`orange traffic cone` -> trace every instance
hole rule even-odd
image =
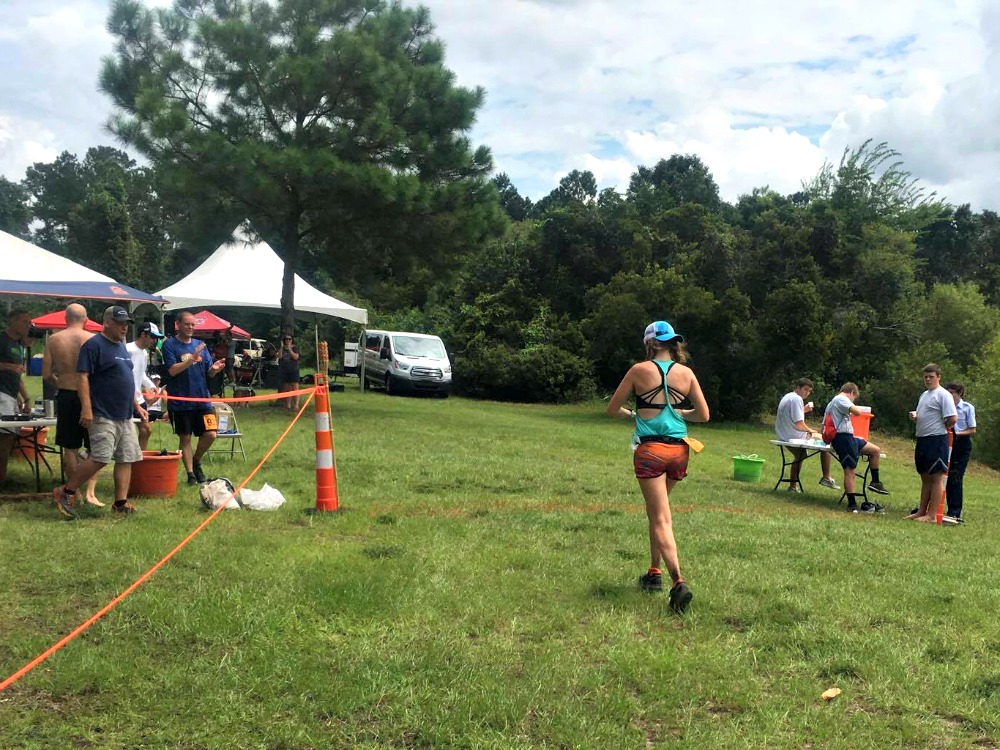
[[[329,394],[326,376],[317,374],[315,378],[316,456],[316,512],[336,511],[339,507],[329,404]]]

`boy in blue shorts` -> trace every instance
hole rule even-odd
[[[867,456],[870,462],[871,480],[868,485],[868,489],[877,494],[886,495],[890,493],[880,481],[879,466],[881,452],[880,447],[855,436],[850,416],[862,413],[862,409],[853,404],[860,394],[858,386],[853,381],[844,384],[838,393],[826,407],[825,416],[830,415],[836,430],[836,434],[831,444],[844,470],[844,486],[848,504],[847,510],[851,512],[870,513],[883,512],[884,508],[876,503],[865,501],[858,505],[857,500],[855,471],[858,465],[861,455]]]
[[[914,455],[915,467],[921,479],[920,503],[917,509],[905,518],[932,523],[936,521],[936,503],[940,502],[949,465],[948,431],[957,423],[957,411],[954,399],[948,391],[940,386],[941,368],[933,362],[923,368],[924,393],[920,396],[916,410],[910,413],[910,420],[916,423],[916,443]]]

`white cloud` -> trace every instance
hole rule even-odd
[[[712,170],[726,199],[761,185],[788,191],[814,175],[825,157],[837,161],[843,148],[875,137],[902,151],[908,168],[942,193],[983,206],[997,205],[995,177],[969,181],[970,165],[951,158],[964,148],[988,165],[1000,147],[972,134],[973,127],[991,130],[1000,106],[976,107],[969,94],[1000,79],[1000,72],[987,69],[1000,19],[988,20],[985,0],[787,3],[782,2],[667,5],[657,0],[635,0],[625,12],[618,3],[596,0],[579,4],[430,0],[433,17],[448,46],[447,62],[465,85],[485,85],[490,97],[474,135],[493,149],[498,167],[534,199],[554,188],[559,177],[572,169],[591,168],[604,185],[627,185],[626,163],[646,164],[679,151],[697,153]],[[967,120],[958,131],[970,137],[956,144],[954,118],[942,116],[943,100]],[[520,172],[518,166],[531,158],[552,165],[550,181],[540,181],[542,169]]]
[[[994,125],[1000,114],[1000,5],[983,0],[824,0],[794,4],[783,1],[691,3],[634,0],[627,6],[612,0],[424,0],[447,50],[446,62],[463,86],[484,86],[488,98],[471,136],[493,149],[498,171],[506,171],[522,192],[538,200],[572,169],[591,169],[602,185],[624,188],[634,168],[678,152],[698,154],[709,166],[727,200],[760,185],[788,192],[813,175],[825,157],[837,162],[843,149],[873,137],[899,150],[912,173],[953,201],[970,201],[977,207],[1000,207],[1000,139]],[[113,50],[106,30],[107,0],[6,0],[0,4],[0,68],[20,73],[0,79],[0,115],[7,117],[7,140],[0,143],[0,172],[19,180],[27,158],[65,149],[81,155],[88,146],[114,143],[103,127],[111,102],[96,90],[100,58]],[[147,1],[147,5],[166,6],[171,0]]]
[[[39,124],[16,119],[10,116],[0,113],[0,175],[11,175],[10,179],[20,179],[27,167],[36,162],[51,162],[58,154],[55,136]]]

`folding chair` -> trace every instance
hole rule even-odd
[[[213,406],[218,422],[217,437],[213,447],[209,448],[208,453],[228,453],[231,460],[235,455],[235,451],[238,445],[243,460],[246,461],[246,456],[242,440],[243,435],[239,428],[234,411],[230,405],[226,403],[213,402]],[[216,448],[220,440],[229,440],[229,446],[228,452],[225,447]]]
[[[256,395],[256,389],[261,387],[260,372],[260,362],[252,360],[248,357],[244,356],[234,373],[235,377],[235,381],[233,385],[233,397],[239,397],[252,396]]]

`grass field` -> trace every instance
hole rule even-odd
[[[850,515],[835,506],[839,493],[819,488],[816,459],[804,470],[806,494],[773,493],[777,455],[766,427],[697,426],[693,433],[707,444],[672,497],[681,561],[696,598],[683,618],[670,614],[665,596],[641,595],[634,583],[647,564],[646,525],[630,464],[627,423],[606,419],[601,405],[554,407],[388,397],[349,388],[332,398],[341,513],[313,516],[304,512],[315,504],[312,419],[303,420],[250,486],[269,482],[289,499],[277,513],[225,512],[148,582],[93,628],[0,695],[0,748],[650,748],[997,748],[1000,744],[1000,564],[996,551],[1000,498],[996,474],[973,464],[966,481],[966,525],[943,528],[901,521],[920,491],[907,441],[882,440],[888,513],[880,517]],[[63,522],[51,502],[0,502],[0,679],[13,672],[96,611],[165,554],[205,517],[193,489],[183,485],[175,498],[140,500],[136,517],[113,519],[107,511],[85,511],[79,522]],[[288,422],[284,410],[256,407],[237,411],[250,455],[260,457]],[[732,455],[755,452],[769,458],[760,485],[732,481]],[[207,473],[241,480],[256,461],[211,461]],[[33,489],[24,466],[15,466],[15,491]],[[175,447],[165,429],[159,428],[150,447]],[[819,694],[833,686],[844,692],[828,703]]]

